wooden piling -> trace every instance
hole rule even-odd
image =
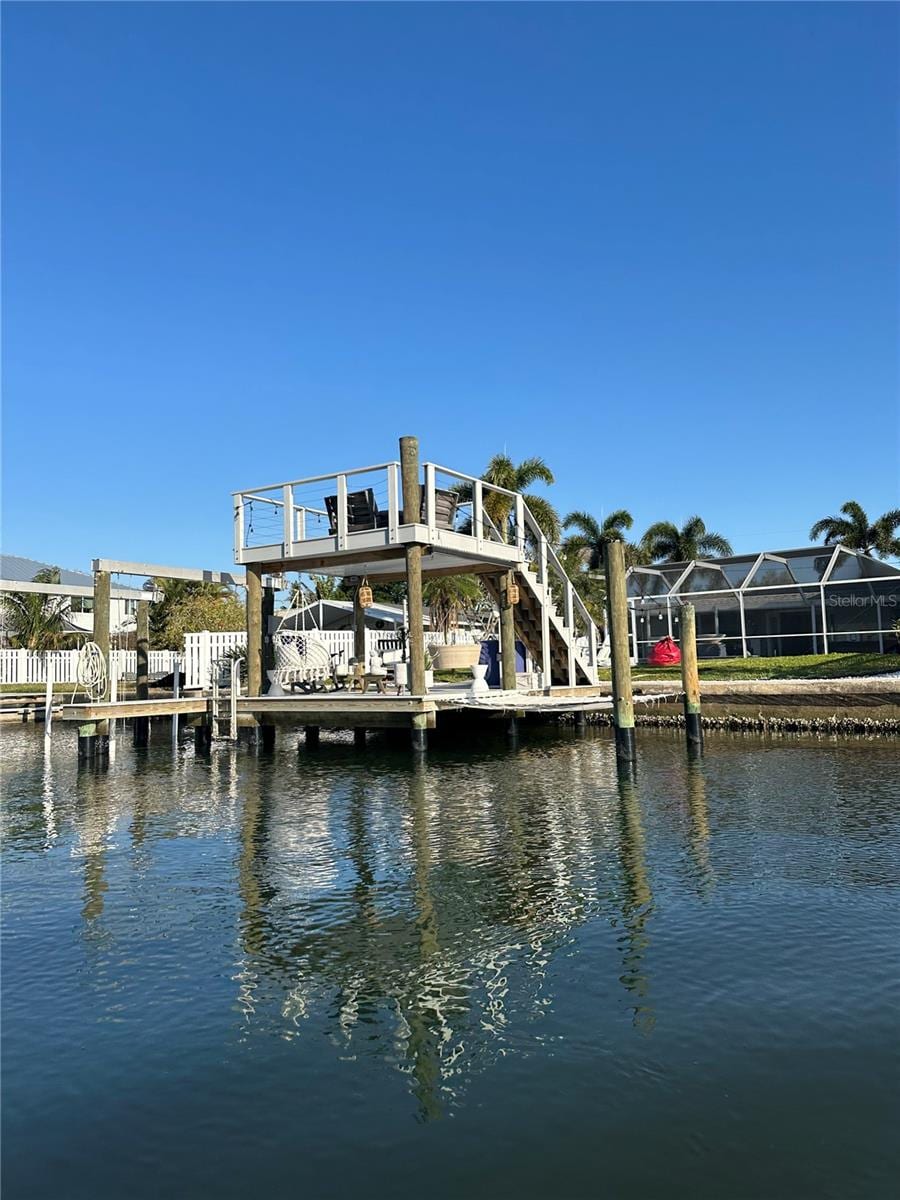
[[[409,618],[408,640],[409,662],[409,689],[411,695],[420,696],[425,694],[424,610],[422,584],[422,563],[423,545],[411,544],[406,547],[407,602]],[[417,437],[400,437],[401,476],[403,499],[403,524],[420,524],[421,502],[421,488],[419,474],[419,450]]]
[[[319,747],[320,741],[320,726],[305,726],[305,744],[308,749],[315,749]]]
[[[365,728],[357,727],[353,729],[354,739],[354,746],[358,749],[365,749],[367,740],[367,732]]]
[[[680,617],[680,637],[682,680],[684,695],[685,728],[688,748],[696,752],[702,752],[703,743],[700,690],[696,638],[696,617],[694,604],[687,603],[682,605]]]
[[[417,753],[424,753],[427,749],[427,717],[423,714],[413,714],[411,721],[411,743],[413,751]]]
[[[146,701],[149,697],[149,649],[150,645],[149,630],[149,600],[138,601],[136,620],[136,699]],[[135,717],[133,723],[133,746],[144,749],[149,743],[149,717]]]
[[[247,695],[255,697],[262,693],[263,666],[262,593],[262,566],[258,564],[248,564],[246,568],[246,612],[247,634]]]
[[[354,592],[354,657],[357,663],[363,663],[368,667],[366,660],[366,610],[359,605],[359,585]]]
[[[516,579],[515,572],[511,570],[500,575],[498,579],[500,623],[501,686],[503,690],[516,691],[516,647],[515,624],[515,607],[510,600],[510,590]]]
[[[629,619],[628,615],[624,547],[619,539],[606,542],[604,552],[611,655],[613,702],[613,710],[617,759],[624,763],[633,763],[636,758],[633,700],[629,646]]]
[[[212,727],[209,719],[204,719],[194,726],[194,739],[195,753],[200,754],[209,754],[212,744]]]
[[[109,700],[110,660],[110,611],[111,577],[108,571],[98,571],[94,573],[93,639],[103,655],[106,668],[106,687],[100,700]]]
[[[110,613],[111,577],[109,571],[94,571],[93,634],[92,639],[101,651],[106,669],[106,684],[103,692],[97,699],[107,701],[110,695]],[[81,725],[78,731],[78,759],[85,762],[108,756],[109,749],[109,724],[108,719]]]

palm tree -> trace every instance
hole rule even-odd
[[[351,593],[344,587],[343,580],[338,577],[323,575],[310,575],[310,579],[313,585],[315,600],[341,600],[348,599]]]
[[[21,591],[5,593],[0,598],[6,634],[10,641],[20,648],[38,652],[58,648],[67,636],[65,615],[69,607],[69,597]],[[60,584],[60,570],[56,567],[42,569],[34,576],[32,582]]]
[[[641,540],[641,547],[651,562],[688,562],[700,558],[711,558],[727,556],[733,553],[731,545],[722,535],[707,530],[705,523],[698,515],[690,517],[680,529],[672,522],[657,522],[649,527]]]
[[[200,596],[221,599],[233,594],[227,585],[206,581],[192,581],[162,577],[155,577],[143,586],[148,590],[154,590],[160,597],[150,608],[150,622],[151,644],[158,646],[163,645],[164,633],[178,607],[193,597]]]
[[[580,544],[577,538],[567,538],[559,548],[559,558],[564,571],[595,621],[601,628],[605,626],[606,582],[602,567],[602,556],[600,561],[601,569],[588,567],[586,548]]]
[[[849,500],[839,509],[843,516],[828,516],[816,522],[808,533],[811,540],[817,540],[824,535],[824,544],[840,543],[851,549],[867,554],[876,553],[881,557],[900,556],[900,539],[897,535],[897,530],[900,525],[900,510],[890,510],[871,524],[865,511],[857,501]]]
[[[577,531],[564,540],[563,548],[576,554],[583,562],[586,570],[593,571],[602,569],[605,543],[613,540],[624,541],[624,532],[633,526],[633,518],[627,510],[621,509],[613,512],[601,522],[585,511],[573,511],[566,516],[563,522],[563,529],[574,527]]]
[[[429,609],[432,629],[446,637],[449,631],[457,627],[460,615],[465,609],[476,606],[483,594],[480,583],[474,575],[435,576],[425,582],[423,588],[423,598]]]
[[[555,544],[560,538],[560,518],[554,507],[542,496],[526,492],[535,482],[551,485],[555,482],[555,476],[541,457],[533,457],[516,464],[507,454],[497,454],[492,457],[481,477],[488,484],[522,494],[525,502],[545,536]],[[496,527],[504,541],[510,541],[514,516],[514,501],[512,497],[487,489],[484,494],[484,511]],[[462,485],[458,490],[461,501],[472,500],[472,485]]]

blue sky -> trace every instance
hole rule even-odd
[[[639,533],[650,521],[701,515],[743,551],[803,544],[811,522],[853,496],[874,515],[898,504],[898,304],[897,5],[411,5],[19,4],[4,5],[4,549],[76,567],[99,555],[189,565],[227,565],[231,558],[230,490],[396,457],[396,436],[417,432],[425,456],[476,473],[494,451],[544,456],[558,476],[551,495],[560,510],[630,508]]]

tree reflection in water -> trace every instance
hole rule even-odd
[[[573,746],[565,770],[547,777],[540,771],[540,753],[523,751],[503,761],[503,771],[468,769],[464,788],[454,787],[451,804],[441,804],[447,769],[419,763],[385,774],[360,769],[323,775],[319,794],[306,793],[304,810],[294,813],[295,829],[287,830],[283,811],[273,812],[265,793],[277,783],[265,763],[249,763],[244,774],[237,865],[242,956],[235,975],[240,1004],[248,1021],[256,1014],[263,978],[280,986],[282,1015],[296,1036],[311,1015],[327,1013],[332,1037],[350,1053],[381,1054],[408,1076],[420,1119],[435,1120],[461,1091],[467,1074],[508,1051],[523,1022],[539,1020],[554,1000],[546,991],[548,966],[557,948],[574,941],[579,926],[597,914],[622,926],[623,985],[635,998],[633,1021],[644,1029],[653,1028],[646,961],[652,900],[636,786],[619,784],[617,815],[609,786],[593,782],[583,754]]]

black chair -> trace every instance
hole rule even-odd
[[[372,488],[347,493],[347,532],[353,532],[384,527],[387,523],[387,513],[379,513]],[[333,536],[337,531],[337,511],[338,499],[336,495],[325,496],[325,505],[329,521],[329,531]]]
[[[455,528],[455,521],[459,498],[456,492],[448,490],[435,488],[435,523],[438,528],[451,529]],[[427,520],[427,497],[423,488],[420,517],[423,522]]]

